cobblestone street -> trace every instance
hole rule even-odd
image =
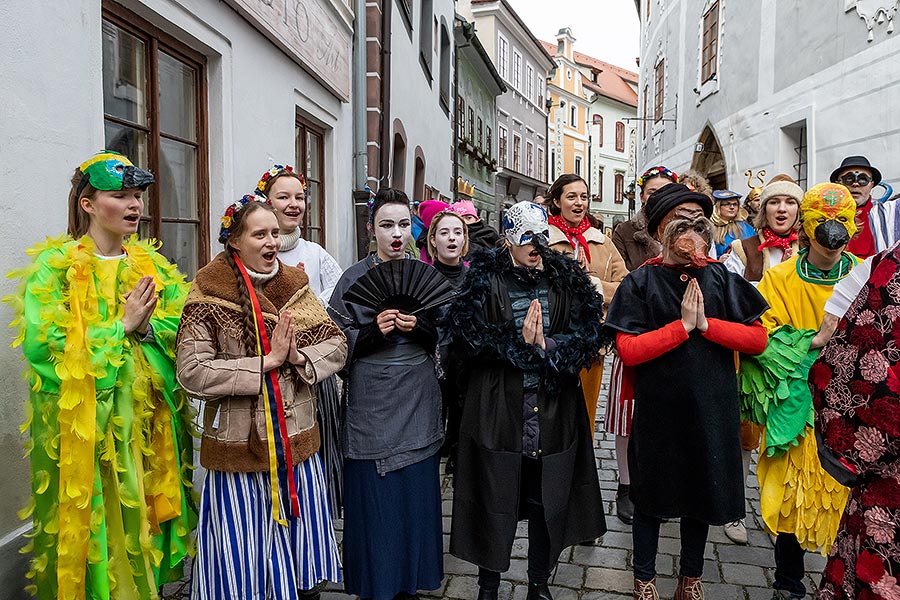
[[[630,567],[632,542],[630,528],[615,516],[615,496],[617,481],[614,440],[603,432],[607,382],[604,383],[598,415],[595,449],[608,529],[598,546],[579,546],[564,550],[550,585],[555,600],[624,600],[631,598],[632,578]],[[726,537],[721,527],[711,527],[703,579],[709,600],[767,600],[771,598],[774,569],[773,543],[763,529],[756,486],[754,464],[746,491],[748,511],[746,521],[749,543],[745,546],[735,544]],[[474,600],[478,593],[477,568],[447,553],[444,560],[445,576],[441,589],[421,592],[422,597],[467,600]],[[658,583],[661,598],[671,598],[674,592],[680,541],[677,521],[662,525],[657,568],[659,574]],[[510,570],[504,574],[500,590],[500,600],[524,600],[527,592],[526,560],[527,550],[526,528],[524,522],[519,525],[513,549]],[[442,481],[443,514],[445,552],[449,545],[453,487],[451,479],[444,477]],[[811,592],[818,583],[826,560],[821,555],[806,553],[807,587]],[[188,597],[186,581],[172,584],[163,590],[165,598],[174,600]],[[321,600],[348,600],[352,597],[342,593],[342,585],[329,584]],[[336,524],[340,541],[342,524],[339,520]]]

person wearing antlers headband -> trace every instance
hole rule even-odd
[[[606,326],[616,333],[616,346],[623,363],[633,369],[634,411],[628,454],[631,482],[630,495],[634,504],[633,537],[634,599],[656,600],[656,558],[661,521],[680,517],[681,557],[675,600],[702,597],[703,557],[710,525],[723,525],[744,516],[737,380],[734,367],[734,350],[757,354],[765,349],[766,333],[759,320],[767,305],[749,283],[708,258],[712,235],[710,198],[674,182],[656,191],[645,206],[649,228],[662,243],[663,253],[626,276],[608,308]]]

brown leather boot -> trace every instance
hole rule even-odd
[[[704,600],[704,592],[702,583],[700,578],[696,578],[680,576],[679,575],[674,597],[674,600]]]
[[[633,600],[659,600],[659,595],[655,583],[655,577],[652,581],[646,582],[636,579],[634,579],[634,583]]]

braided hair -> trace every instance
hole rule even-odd
[[[244,232],[246,217],[258,210],[264,210],[274,213],[274,208],[266,202],[250,202],[234,213],[228,239],[224,242],[226,259],[236,278],[241,302],[243,340],[248,356],[259,356],[257,345],[257,330],[254,319],[254,311],[249,291],[235,260],[235,250],[230,242],[240,238]]]

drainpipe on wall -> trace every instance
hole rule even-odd
[[[381,161],[380,170],[378,174],[379,182],[379,188],[383,186],[388,187],[391,183],[391,161],[393,149],[393,141],[391,111],[391,76],[392,22],[393,0],[382,0],[382,23],[381,58],[380,62],[381,68],[381,120],[380,127],[381,149],[380,155]]]
[[[358,191],[364,189],[368,177],[366,128],[367,120],[366,63],[367,50],[366,45],[366,0],[354,0],[354,7],[355,11],[354,24],[355,41],[353,51],[353,133],[354,155],[354,189]]]

